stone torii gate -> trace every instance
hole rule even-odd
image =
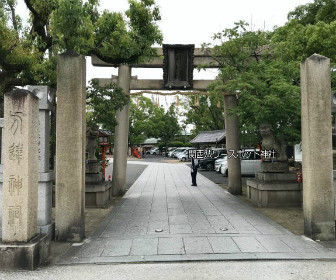
[[[192,80],[192,73],[193,69],[200,65],[206,65],[206,68],[219,68],[219,64],[215,61],[211,55],[211,49],[203,50],[199,48],[194,48],[194,45],[163,45],[163,48],[157,49],[158,57],[153,58],[150,62],[142,64],[124,65],[115,65],[107,63],[101,60],[97,56],[92,56],[92,65],[102,67],[119,67],[118,72],[118,77],[114,76],[110,79],[99,79],[100,87],[112,82],[118,84],[123,90],[125,94],[129,96],[131,90],[167,90],[176,89],[185,90],[189,89],[194,90],[203,91],[207,90],[208,85],[214,80]],[[129,110],[129,105],[126,105],[122,110],[117,112],[117,125],[115,129],[114,147],[113,176],[112,186],[114,195],[120,195],[125,193],[128,144]],[[226,138],[227,149],[232,150],[239,150],[239,129],[237,117],[228,113],[237,106],[237,100],[236,95],[224,95]],[[229,176],[229,189],[232,194],[241,194],[242,190],[241,185],[241,180],[240,163],[239,158],[230,158],[228,161],[230,171]],[[140,79],[131,76],[131,68],[163,68],[163,79]]]
[[[58,62],[57,89],[57,98],[58,104],[57,108],[56,149],[56,212],[55,223],[57,240],[74,241],[79,241],[84,238],[85,176],[85,103],[85,57],[70,51],[59,56]],[[180,51],[184,49],[183,45],[177,45],[177,51],[166,51],[169,55],[154,58],[151,62],[144,64],[119,66],[119,78],[100,79],[101,84],[117,81],[124,90],[125,94],[129,95],[131,90],[193,89],[204,90],[211,81],[202,80],[198,81],[192,81],[192,69],[199,64],[210,64],[213,60],[209,51],[202,51],[198,49],[193,50],[186,56],[181,55]],[[334,238],[334,227],[333,202],[328,203],[322,199],[328,196],[333,197],[331,192],[324,191],[317,201],[315,193],[321,184],[309,184],[311,175],[317,178],[328,178],[327,189],[332,188],[332,173],[329,169],[326,175],[316,176],[306,172],[306,188],[304,185],[304,202],[306,235],[321,239],[329,239]],[[127,104],[117,115],[118,125],[115,132],[115,138],[116,150],[114,162],[114,193],[123,193],[125,189],[128,137],[128,114],[129,108]],[[227,134],[226,144],[228,150],[239,150],[237,118],[228,113],[236,107],[237,96],[224,94],[224,98],[226,130]],[[164,69],[164,80],[140,80],[131,78],[131,67],[147,67],[160,68],[166,65],[173,65]],[[229,189],[232,194],[241,194],[240,162],[239,158],[232,157],[228,160],[229,170]],[[326,113],[324,119],[328,121],[326,107],[330,105],[330,81],[319,79],[322,84],[328,85],[328,89],[324,90],[324,99],[329,99],[329,104],[321,107]],[[308,90],[314,92],[311,87],[315,86],[318,92],[322,87],[308,76],[307,81],[312,81],[308,88],[303,87],[304,92]],[[187,71],[177,72],[176,61],[188,63]],[[100,66],[117,66],[105,63],[93,57],[93,65]],[[309,142],[306,146],[303,142],[304,153],[311,150]],[[328,212],[328,221],[319,218]],[[328,130],[331,135],[331,129],[326,128],[325,137],[329,137]],[[323,59],[312,59],[320,65]],[[317,131],[317,139],[324,134]],[[320,102],[313,102],[307,102],[313,106]],[[308,128],[317,128],[309,123]],[[327,230],[328,234],[318,234]],[[211,67],[218,67],[215,62]],[[305,118],[303,113],[303,124],[305,124]],[[70,134],[64,132],[71,131],[75,132]],[[302,107],[304,113],[307,106]],[[314,160],[318,152],[314,152]],[[312,116],[310,120],[318,119]],[[317,127],[322,127],[318,121]],[[312,140],[311,136],[305,138]],[[164,48],[159,52],[164,53]],[[326,210],[320,210],[325,206]],[[178,79],[182,77],[186,80]]]

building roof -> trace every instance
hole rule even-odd
[[[158,138],[150,138],[146,139],[143,143],[140,144],[146,144],[144,145],[149,144],[156,144],[162,139]]]
[[[181,130],[177,135],[185,136],[189,136],[193,134],[190,132]]]
[[[195,138],[190,141],[190,143],[194,144],[203,143],[214,143],[222,141],[225,137],[226,135],[225,130],[217,130],[213,131],[205,131],[199,132],[199,133]]]

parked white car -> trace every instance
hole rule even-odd
[[[216,159],[214,163],[215,165],[215,171],[219,173],[221,173],[221,164],[225,161],[227,161],[227,157],[226,155],[224,156],[219,157],[221,158]]]
[[[150,149],[150,154],[154,155],[159,154],[159,148],[155,148],[151,150]]]
[[[241,156],[241,174],[244,175],[255,175],[256,172],[260,171],[260,166],[261,162],[259,152],[258,150],[250,149],[245,149],[245,156]],[[227,157],[226,157],[221,164],[220,168],[220,172],[225,176],[227,176],[228,172]]]

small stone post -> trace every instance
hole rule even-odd
[[[126,184],[127,159],[128,147],[129,116],[129,104],[127,104],[121,110],[116,113],[117,126],[115,127],[114,146],[113,172],[112,181],[113,195],[121,195],[125,192]],[[130,93],[131,68],[127,65],[119,65],[118,81],[118,85],[122,88],[127,97]]]
[[[37,206],[38,184],[38,110],[39,102],[37,97],[29,91],[23,90],[16,90],[5,94],[4,100],[4,117],[5,121],[3,150],[3,166],[4,170],[3,177],[3,199],[2,240],[4,243],[9,242],[27,242],[33,238],[37,233]]]
[[[238,118],[234,111],[237,107],[237,98],[235,94],[224,94],[224,107],[225,125],[226,143],[226,147],[228,155],[228,176],[229,192],[232,194],[237,195],[242,194],[241,171],[240,159],[240,155],[238,152],[240,148],[239,141],[239,125]],[[234,156],[229,157],[233,152],[234,150]]]
[[[72,50],[58,56],[57,79],[56,148],[56,215],[55,219],[56,233],[57,240],[62,241],[72,241],[79,242],[84,238],[85,232],[84,218],[85,210],[85,144],[86,134],[85,111],[86,69],[85,57],[77,54]]]
[[[331,94],[330,65],[330,59],[316,54],[314,54],[301,64],[301,120],[302,130],[303,182],[304,231],[306,236],[320,240],[335,240],[335,227],[334,206],[333,183],[332,141]]]

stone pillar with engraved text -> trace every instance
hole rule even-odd
[[[38,180],[38,113],[39,107],[38,98],[30,92],[25,90],[16,90],[6,94],[4,98],[4,117],[6,125],[4,129],[3,158],[4,171],[3,176],[3,197],[2,242],[27,242],[37,234],[37,202]]]

